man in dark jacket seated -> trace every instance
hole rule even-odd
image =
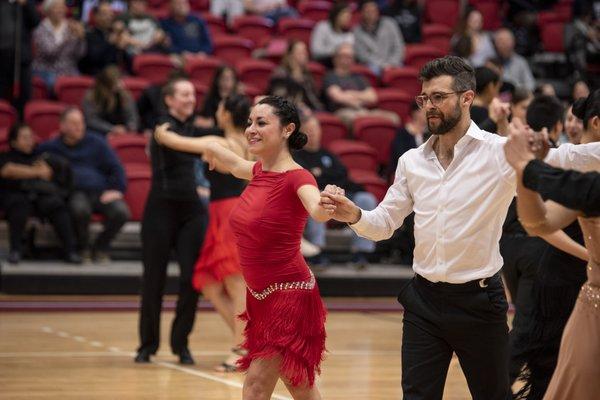
[[[15,124],[9,132],[9,142],[10,150],[0,154],[0,207],[5,210],[10,232],[10,245],[8,263],[17,264],[21,260],[23,239],[27,221],[29,217],[34,215],[49,220],[63,244],[65,260],[70,263],[81,263],[81,259],[75,251],[74,235],[72,230],[71,221],[66,204],[66,199],[69,192],[69,183],[70,174],[66,162],[48,154],[34,155],[35,142],[33,133],[27,125]]]
[[[336,185],[344,189],[349,197],[363,206],[365,210],[371,210],[377,206],[377,199],[360,185],[353,182],[349,179],[346,167],[342,164],[338,157],[321,147],[321,127],[317,118],[311,117],[302,123],[302,130],[308,135],[308,141],[303,149],[293,153],[294,160],[313,174],[321,191],[328,184]],[[367,263],[366,255],[375,251],[375,243],[369,240],[360,237],[353,233],[352,244],[353,261],[357,266],[362,267]],[[325,247],[326,224],[317,222],[309,218],[305,231],[305,237],[308,241],[322,249]],[[329,263],[324,256],[320,256],[315,263],[326,264]]]
[[[116,155],[103,137],[86,131],[83,115],[81,111],[73,106],[63,112],[60,119],[60,136],[41,144],[38,148],[38,152],[46,152],[59,155],[70,161],[73,172],[74,184],[74,191],[69,200],[69,207],[74,220],[78,243],[84,259],[93,259],[102,263],[110,261],[108,253],[111,242],[131,215],[123,197],[126,187],[126,180],[124,170]],[[92,247],[89,246],[89,225],[92,213],[100,213],[104,218],[104,229],[97,237]]]

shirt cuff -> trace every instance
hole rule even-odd
[[[365,215],[365,211],[361,209],[360,211],[361,213],[360,219],[355,223],[353,224],[348,223],[348,226],[353,230],[358,233],[362,231],[368,226],[368,222],[366,220]]]
[[[534,159],[529,162],[525,168],[523,172],[523,185],[527,188],[535,191],[537,188],[538,180],[540,173],[543,169],[545,164],[540,160]]]

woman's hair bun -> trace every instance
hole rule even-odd
[[[299,131],[295,131],[288,139],[289,148],[293,150],[299,150],[303,148],[306,144],[308,140],[308,136],[304,133]]]

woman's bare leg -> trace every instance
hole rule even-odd
[[[279,373],[281,360],[280,356],[267,359],[256,359],[251,363],[244,381],[243,390],[243,400],[270,400],[276,384],[279,378]]]
[[[233,310],[233,347],[239,346],[243,340],[243,334],[245,326],[245,322],[236,317],[246,310],[246,287],[244,279],[241,275],[230,275],[224,279],[224,285],[231,302]]]
[[[282,378],[288,390],[292,396],[294,400],[321,400],[322,398],[319,391],[315,385],[309,387],[305,385],[293,386],[288,382]]]
[[[220,283],[211,283],[206,285],[202,288],[202,292],[205,298],[211,302],[217,311],[231,330],[233,333],[234,329],[233,304],[225,289],[224,285]]]

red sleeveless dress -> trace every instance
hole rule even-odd
[[[282,173],[263,171],[261,162],[254,164],[252,179],[240,197],[237,205],[232,212],[230,222],[236,238],[243,274],[248,288],[246,312],[240,317],[246,321],[244,348],[248,350],[248,354],[239,361],[240,368],[245,371],[254,359],[282,356],[281,374],[295,386],[302,384],[313,385],[316,373],[320,373],[320,366],[325,350],[325,326],[326,311],[313,276],[300,251],[300,241],[308,215],[297,193],[298,188],[307,184],[317,186],[314,178],[307,170],[301,169],[287,171]]]

